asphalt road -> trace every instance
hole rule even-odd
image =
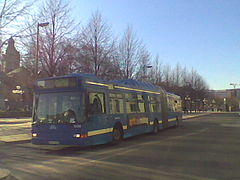
[[[39,146],[28,143],[20,143],[0,144],[0,167],[10,170],[13,176],[20,180],[49,179],[66,179],[70,180],[77,179],[95,180],[102,179],[121,180],[126,179],[135,180],[141,180],[145,179],[150,180],[161,179],[166,180],[171,179],[175,180],[198,179],[224,179],[229,180],[240,179],[240,117],[236,114],[214,114],[207,116],[185,120],[182,126],[175,128],[171,128],[160,132],[156,135],[149,134],[137,136],[123,141],[121,144],[113,146],[109,144],[84,148],[67,146]]]

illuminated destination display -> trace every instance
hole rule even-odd
[[[37,81],[37,88],[42,89],[47,89],[64,88],[73,88],[77,86],[77,79],[72,77],[70,78],[61,78],[57,79],[41,80]]]

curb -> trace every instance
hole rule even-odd
[[[185,120],[199,117],[204,116],[206,116],[211,114],[213,113],[207,113],[203,114],[193,115],[188,117],[184,117],[181,119]]]
[[[11,144],[9,145],[13,144],[17,144],[26,143],[30,143],[31,141],[31,139],[27,139],[25,140],[19,140],[7,142],[5,141],[0,141],[0,145],[3,144]],[[1,179],[0,178],[0,180],[1,180]]]
[[[17,144],[26,143],[30,143],[31,141],[31,139],[26,139],[28,140],[18,140],[9,142],[5,142],[5,144]]]
[[[181,118],[184,120],[194,118],[196,118],[201,116],[205,116],[213,114],[238,114],[240,117],[240,112],[209,112],[207,113],[202,114],[190,115],[189,117],[185,117]]]

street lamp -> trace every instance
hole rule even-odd
[[[44,22],[46,23],[38,23],[37,26],[37,42],[36,57],[36,79],[38,76],[38,69],[39,55],[39,27],[44,27],[49,25],[49,22]]]
[[[143,78],[141,79],[145,79],[146,77],[146,73],[148,72],[146,72],[148,68],[152,68],[152,65],[143,65],[142,69],[143,71]]]

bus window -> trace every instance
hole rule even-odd
[[[122,94],[110,94],[110,114],[124,113],[123,103],[123,99],[121,98],[123,98]]]
[[[105,113],[105,104],[104,102],[105,98],[103,93],[91,93],[93,92],[89,93],[89,98],[88,113],[91,114],[101,114]]]
[[[126,94],[126,105],[127,113],[135,113],[140,111],[138,102],[138,98],[137,94]]]
[[[79,94],[77,93],[72,93],[68,92],[70,93],[57,93],[45,94],[41,94],[36,97],[36,103],[34,111],[34,116],[36,123],[70,123],[83,122],[84,119],[82,117],[81,110],[80,105],[81,107],[81,99]]]
[[[150,97],[148,98],[150,101],[150,112],[161,112],[160,103],[160,98],[155,96]]]
[[[159,105],[157,104],[150,104],[150,111],[153,112],[159,112]]]
[[[177,105],[175,101],[174,97],[170,96],[168,98],[168,110],[174,112],[178,111],[177,110]]]
[[[138,112],[139,110],[138,104],[136,102],[133,102],[129,103],[130,108],[130,112],[135,113],[133,112]]]
[[[138,94],[138,96],[137,94],[138,100],[144,100],[144,97],[142,95]]]
[[[181,100],[179,99],[180,100],[175,100],[174,103],[174,108],[175,112],[181,112],[182,111],[181,106]]]
[[[145,102],[144,97],[143,95],[138,94],[138,101],[139,111],[142,112],[146,112],[145,106]]]
[[[173,111],[172,103],[170,98],[168,98],[168,111]]]
[[[127,113],[133,113],[142,112],[146,112],[145,105],[145,101],[143,95],[139,94],[126,94],[126,105]]]
[[[138,103],[140,112],[146,112],[145,107],[145,103],[144,102],[140,102]]]

